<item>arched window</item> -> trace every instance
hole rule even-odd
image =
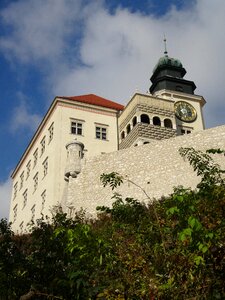
[[[121,139],[124,139],[125,137],[125,132],[123,130],[121,134]]]
[[[141,117],[141,122],[143,123],[150,124],[150,120],[148,115],[144,114],[142,114]]]
[[[159,117],[153,117],[153,125],[160,126],[161,126],[161,121]]]
[[[129,135],[129,133],[131,130],[130,124],[128,124],[126,128],[127,135],[128,133]]]
[[[137,124],[137,117],[135,116],[132,121],[133,127]]]
[[[173,122],[169,119],[165,119],[164,122],[164,127],[169,128],[173,128],[172,123]]]

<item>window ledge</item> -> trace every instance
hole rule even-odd
[[[83,136],[85,135],[81,134],[70,133],[70,135],[76,136],[80,136],[85,137]]]
[[[101,139],[95,138],[95,140],[102,141],[110,142],[109,141],[108,139]]]

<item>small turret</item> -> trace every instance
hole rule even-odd
[[[78,177],[77,176],[81,171],[81,161],[83,157],[84,145],[84,144],[75,140],[71,142],[70,142],[66,145],[67,153],[67,161],[65,171],[65,175],[64,179],[67,181],[68,181],[70,176],[74,178]]]

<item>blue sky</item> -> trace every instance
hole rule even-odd
[[[225,61],[223,55],[225,47],[225,0],[145,0],[140,1],[136,0],[75,0],[0,0],[0,82],[1,94],[0,133],[0,218],[6,216],[8,212],[10,193],[10,174],[20,157],[51,102],[56,95],[76,95],[94,93],[114,101],[126,104],[135,91],[146,92],[150,86],[149,78],[157,61],[163,54],[163,35],[166,34],[169,55],[180,59],[187,71],[186,78],[194,81],[197,86],[196,93],[204,96],[207,102],[204,111],[206,127],[211,127],[224,124],[225,103],[224,99],[225,89]]]

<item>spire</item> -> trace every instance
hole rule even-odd
[[[168,57],[167,47],[166,42],[166,38],[164,33],[164,46],[165,50],[164,53],[165,57]]]

